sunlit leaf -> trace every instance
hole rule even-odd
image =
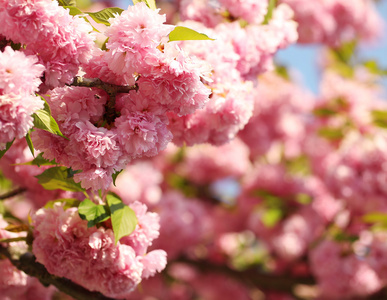
[[[112,176],[113,181],[113,185],[116,186],[116,180],[118,176],[123,170],[119,170],[121,171],[116,171]]]
[[[63,209],[65,210],[72,207],[78,207],[81,202],[80,200],[73,198],[61,198],[63,199],[58,199],[50,201],[45,204],[44,208],[53,208],[56,202],[57,203],[63,203]]]
[[[51,115],[47,108],[44,108],[46,109],[36,111],[32,116],[33,116],[34,120],[34,125],[35,127],[49,132],[67,139],[61,132],[57,123],[53,117]]]
[[[5,149],[0,151],[0,160],[9,149],[12,145],[15,139],[10,142],[6,143],[6,145]]]
[[[344,136],[343,130],[339,128],[325,127],[323,127],[318,130],[318,134],[323,137],[330,140],[339,140],[343,138]]]
[[[370,213],[363,216],[362,218],[363,222],[368,223],[386,223],[387,225],[387,214],[385,213],[373,212],[375,213]]]
[[[193,40],[214,40],[206,35],[198,32],[189,28],[181,26],[176,26],[174,30],[169,34],[169,42],[174,41]]]
[[[25,138],[28,146],[33,156],[35,156],[34,149],[30,134],[30,131],[29,131],[26,136]]]
[[[53,167],[46,170],[41,174],[34,177],[38,178],[38,183],[42,185],[45,189],[50,190],[61,189],[61,190],[77,192],[83,192],[84,190],[79,183],[75,183],[72,178],[73,174],[72,175],[71,170],[66,167]]]
[[[10,232],[22,232],[27,231],[29,230],[29,226],[26,224],[9,224],[3,229]]]
[[[79,216],[84,220],[88,220],[88,226],[89,228],[99,223],[107,220],[110,218],[110,214],[106,206],[102,205],[98,205],[94,203],[89,199],[85,199],[79,204],[78,209]]]
[[[387,111],[381,110],[374,110],[370,112],[373,120],[373,122],[376,126],[384,128],[387,128]]]
[[[115,241],[116,245],[121,238],[130,234],[134,231],[138,222],[135,213],[131,208],[124,204],[120,198],[114,193],[109,193],[106,197],[107,202],[110,210],[112,226],[114,231]]]
[[[269,209],[265,209],[265,210],[261,216],[261,220],[263,224],[267,227],[273,227],[281,220],[283,216],[283,212],[281,209],[275,208],[267,208]]]
[[[57,165],[57,164],[54,159],[50,161],[44,158],[43,157],[43,153],[39,153],[33,160],[28,162],[17,164],[15,165],[35,165],[41,167],[39,166],[46,165]]]
[[[268,24],[272,17],[274,9],[275,9],[277,2],[277,0],[269,0],[268,9],[267,14],[266,14],[264,19],[263,24]]]
[[[75,7],[76,5],[76,0],[58,0],[58,4],[61,6],[66,6]]]
[[[87,13],[95,22],[107,25],[108,26],[110,26],[110,23],[107,21],[111,18],[114,18],[118,15],[116,14],[120,15],[123,11],[123,9],[116,7],[109,7],[97,12],[87,12]]]

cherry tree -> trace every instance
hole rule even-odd
[[[386,296],[387,152],[387,106],[377,79],[387,74],[375,61],[362,61],[356,56],[357,44],[377,40],[382,34],[383,23],[371,0],[344,1],[268,0],[176,0],[172,2],[136,1],[125,10],[117,7],[81,8],[72,0],[3,0],[0,6],[0,299],[226,299],[380,299]],[[292,72],[274,62],[276,52],[296,42],[304,44],[317,43],[324,47],[321,56],[322,77],[318,96],[308,92],[292,78]]]

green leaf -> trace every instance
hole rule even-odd
[[[84,190],[79,183],[75,183],[72,178],[73,174],[72,175],[71,170],[66,167],[53,167],[46,170],[41,174],[34,177],[38,178],[38,183],[42,185],[45,189],[50,190],[61,189],[61,190],[77,192],[83,192]]]
[[[76,0],[58,0],[58,4],[61,6],[67,7],[65,6],[71,7],[75,7],[76,5]]]
[[[106,46],[109,39],[110,38],[106,38],[106,39],[102,45],[101,48],[101,50],[106,51],[107,51],[107,47]]]
[[[379,127],[386,128],[387,128],[387,111],[381,110],[373,110],[371,113],[373,121],[374,124]]]
[[[312,199],[311,195],[304,193],[300,193],[296,195],[296,201],[301,204],[306,205],[310,204],[313,200],[313,197]]]
[[[153,10],[156,10],[157,9],[156,4],[154,0],[132,0],[133,4],[136,5],[136,4],[141,2],[145,2],[148,7]]]
[[[9,149],[12,145],[15,139],[10,142],[6,143],[6,147],[5,149],[0,151],[0,160]]]
[[[87,12],[87,13],[95,22],[107,25],[108,26],[110,26],[110,23],[107,21],[111,18],[115,18],[117,14],[120,15],[123,11],[123,9],[116,7],[111,7],[107,8],[97,12]]]
[[[107,220],[110,218],[110,214],[106,206],[102,205],[98,205],[94,203],[89,199],[85,199],[79,204],[78,209],[79,216],[84,220],[88,220],[88,228],[94,226],[99,223]]]
[[[355,40],[351,40],[353,41],[344,42],[346,43],[341,44],[339,48],[333,49],[332,50],[334,53],[334,55],[337,60],[346,64],[349,65],[350,61],[354,54],[357,46],[357,41]]]
[[[367,60],[369,61],[365,61],[363,64],[368,70],[370,73],[381,76],[387,76],[387,70],[381,68],[376,60]]]
[[[260,189],[252,192],[252,195],[260,198],[264,201],[265,205],[269,207],[276,207],[274,208],[282,207],[284,202],[284,200],[280,197],[273,194],[265,190],[261,189]]]
[[[10,224],[5,227],[4,230],[11,232],[24,232],[29,230],[29,226],[26,224],[20,223],[22,224]]]
[[[321,136],[330,140],[339,140],[343,138],[344,136],[343,130],[339,128],[325,127],[323,127],[318,130],[318,134]]]
[[[386,213],[382,213],[377,212],[373,213],[367,214],[362,217],[363,222],[368,223],[383,223],[387,224],[387,215]]]
[[[176,26],[174,30],[169,34],[169,42],[173,41],[192,40],[214,40],[206,35],[198,32],[189,28],[181,26]]]
[[[34,125],[35,127],[49,132],[67,139],[61,132],[57,123],[53,117],[51,115],[49,111],[48,112],[46,108],[43,110],[39,110],[37,111],[32,115],[34,119]]]
[[[25,138],[28,146],[33,156],[35,156],[34,153],[34,149],[30,134],[31,131],[29,131],[26,136]]]
[[[264,24],[268,24],[272,17],[274,9],[275,9],[277,2],[277,0],[269,0],[268,9],[267,15],[266,13],[263,23]]]
[[[130,234],[134,231],[138,222],[134,211],[129,207],[125,205],[119,197],[115,194],[110,192],[106,197],[107,202],[110,210],[111,216],[111,220],[115,238],[115,243],[116,245],[121,238]]]
[[[77,199],[73,198],[61,198],[63,199],[58,199],[50,201],[45,204],[44,208],[53,208],[55,203],[64,203],[63,209],[65,210],[72,207],[77,207],[80,205],[81,201]]]
[[[318,117],[324,117],[333,116],[337,114],[338,113],[334,110],[327,107],[320,107],[322,108],[317,108],[313,110],[313,114]]]
[[[86,14],[79,9],[73,6],[64,6],[65,9],[69,9],[69,13],[71,16],[84,15]]]
[[[267,208],[269,209],[265,209],[264,213],[262,215],[261,220],[262,222],[265,226],[270,228],[275,226],[282,218],[283,216],[283,212],[281,209],[275,208]]]
[[[36,158],[35,158],[31,161],[23,163],[17,164],[15,165],[35,165],[39,167],[43,165],[57,165],[57,162],[56,164],[55,160],[50,161],[44,158],[43,157],[43,153],[39,153]]]
[[[116,186],[116,180],[118,176],[123,170],[119,170],[121,171],[116,171],[112,176],[113,181],[113,185]]]

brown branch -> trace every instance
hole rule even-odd
[[[0,195],[0,200],[5,200],[13,197],[23,193],[26,191],[26,188],[18,188],[18,189],[8,192],[2,195]]]
[[[13,259],[7,248],[1,247],[0,245],[0,255],[7,257],[16,268],[31,276],[38,278],[41,283],[45,286],[53,285],[59,290],[65,293],[78,300],[115,300],[115,299],[107,297],[98,292],[93,292],[86,289],[81,286],[76,284],[68,279],[61,277],[57,277],[49,273],[43,265],[37,262],[35,257],[32,253],[28,252],[24,254],[18,259]]]
[[[109,100],[105,106],[106,112],[105,117],[107,124],[113,123],[117,115],[115,108],[116,97],[117,93],[128,93],[133,90],[138,90],[138,86],[137,84],[130,86],[123,86],[107,83],[98,78],[85,78],[78,76],[76,76],[73,81],[73,83],[69,86],[87,87],[91,88],[92,87],[98,88],[104,90],[109,96]]]
[[[113,93],[127,93],[131,91],[132,90],[138,90],[138,86],[137,84],[130,86],[123,86],[107,83],[98,78],[84,78],[79,76],[75,76],[73,83],[69,85],[71,86],[86,87],[92,88],[90,87],[94,87],[102,89],[106,91],[109,95]]]
[[[241,271],[231,269],[225,265],[218,265],[208,261],[198,260],[192,260],[185,258],[181,258],[176,261],[189,264],[197,268],[201,272],[205,273],[212,272],[224,274],[238,281],[252,285],[259,288],[259,289],[285,292],[290,293],[294,293],[294,287],[300,284],[307,285],[315,285],[317,281],[312,277],[295,277],[288,274],[284,275],[270,274],[264,273],[256,269],[249,269]]]

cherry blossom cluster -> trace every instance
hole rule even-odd
[[[115,299],[207,300],[262,299],[355,299],[382,295],[387,286],[386,182],[387,176],[387,107],[375,82],[376,76],[366,66],[353,67],[353,62],[340,56],[340,45],[356,38],[361,41],[374,39],[380,34],[381,22],[369,0],[346,1],[264,0],[176,0],[172,15],[162,15],[149,0],[135,4],[126,10],[103,11],[111,17],[92,27],[90,13],[77,15],[78,9],[61,7],[68,1],[34,0],[4,0],[0,5],[0,299],[68,299],[52,287],[47,288],[21,270],[28,257],[33,258],[25,270],[39,266],[42,277],[55,281],[63,277],[91,292]],[[302,43],[323,43],[335,48],[320,55],[324,70],[318,95],[313,95],[291,80],[291,74],[274,65],[274,54],[298,40]],[[175,29],[190,28],[201,40],[172,39]],[[58,177],[43,176],[53,169],[61,171]],[[159,1],[160,7],[167,8],[172,4]],[[117,225],[127,233],[118,232]]]
[[[321,1],[295,0],[280,0],[280,3],[288,4],[294,11],[295,15],[295,19],[299,24],[299,43],[324,43],[333,46],[337,46],[344,41],[350,41],[357,38],[364,40],[374,40],[382,34],[383,22],[381,18],[377,13],[375,6],[372,0],[357,0],[349,2],[344,0]]]
[[[33,119],[31,115],[36,111],[43,108],[44,103],[40,98],[34,94],[41,83],[40,77],[45,69],[43,65],[39,64],[36,56],[27,55],[19,51],[15,51],[8,45],[0,55],[0,110],[1,114],[0,121],[0,150],[5,149],[7,143],[11,142],[16,138],[18,139],[24,137],[33,126]]]
[[[38,262],[42,263],[50,273],[61,277],[65,277],[93,291],[98,291],[109,297],[120,298],[126,298],[142,280],[151,276],[165,268],[166,262],[166,254],[163,250],[146,251],[152,242],[159,234],[158,214],[147,212],[146,205],[136,202],[130,205],[135,212],[138,219],[137,227],[132,234],[123,238],[115,245],[113,231],[109,227],[88,228],[86,220],[82,220],[78,214],[77,208],[70,208],[66,210],[59,204],[50,209],[39,209],[33,217],[34,233],[33,250]]]
[[[185,115],[203,107],[209,98],[210,90],[201,82],[201,78],[211,71],[205,63],[185,54],[182,50],[172,43],[164,45],[163,41],[174,27],[170,25],[164,25],[165,17],[148,8],[143,2],[130,8],[119,16],[111,20],[111,25],[106,31],[106,36],[110,39],[106,45],[109,51],[96,50],[90,64],[84,66],[87,78],[99,77],[109,83],[114,84],[132,85],[136,82],[138,89],[112,96],[97,88],[72,87],[58,88],[51,91],[47,100],[51,107],[52,114],[57,121],[62,132],[68,139],[39,130],[34,133],[33,140],[35,147],[44,152],[44,158],[54,159],[59,163],[83,172],[75,174],[75,180],[82,183],[82,187],[97,190],[101,188],[106,189],[110,186],[113,174],[121,170],[134,159],[146,156],[153,156],[165,148],[172,139],[172,135],[167,126],[169,122],[165,112],[173,112],[179,115]]]
[[[44,73],[44,83],[47,89],[71,83],[78,72],[80,63],[85,63],[91,58],[91,54],[94,44],[94,36],[89,34],[94,29],[80,16],[71,16],[68,10],[58,5],[58,2],[49,0],[26,1],[22,0],[8,0],[0,2],[0,17],[2,26],[0,26],[0,34],[15,43],[19,43],[23,45],[22,49],[27,54],[34,55],[45,68]]]

